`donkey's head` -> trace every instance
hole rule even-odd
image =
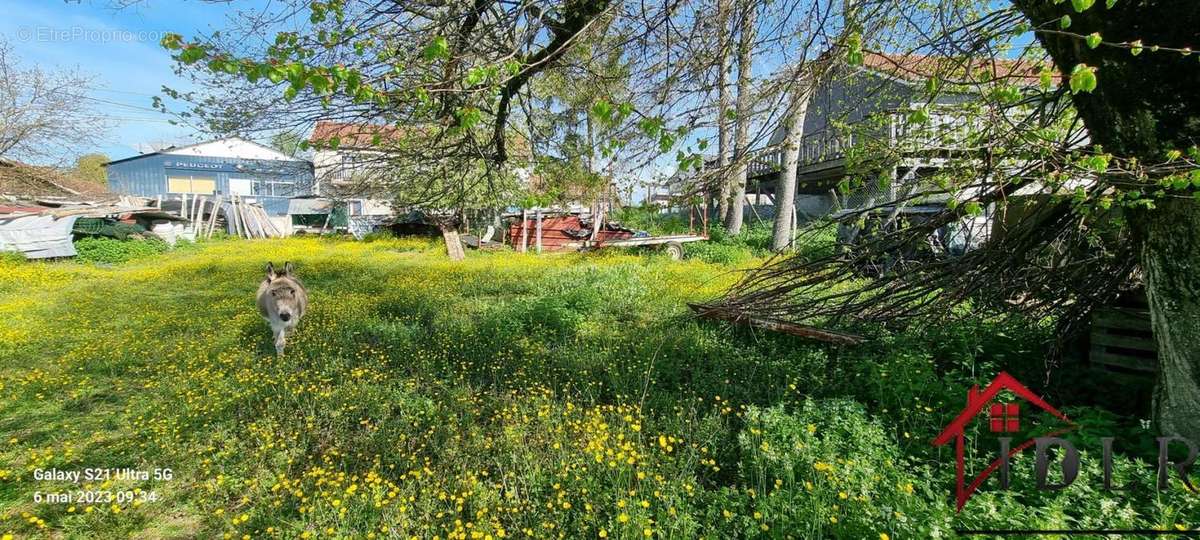
[[[286,262],[282,271],[277,271],[271,262],[266,265],[266,276],[265,280],[266,288],[264,297],[266,308],[284,322],[290,321],[293,317],[297,317],[302,313],[300,304],[302,291],[301,285],[294,277],[294,268],[291,262]]]

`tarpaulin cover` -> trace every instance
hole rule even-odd
[[[72,231],[74,223],[79,216],[66,216],[59,218],[49,215],[26,215],[9,217],[0,216],[0,251],[20,251],[28,258],[72,257],[77,254],[72,242]]]

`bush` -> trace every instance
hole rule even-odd
[[[119,240],[103,237],[88,237],[76,241],[77,260],[90,263],[111,264],[118,264],[159,254],[169,250],[170,246],[161,240],[155,239],[131,240]]]
[[[19,263],[27,261],[27,259],[22,252],[16,251],[0,251],[0,263]]]
[[[741,468],[745,484],[755,490],[745,504],[752,505],[756,516],[761,515],[761,524],[747,523],[763,530],[787,531],[804,537],[865,538],[931,538],[950,534],[949,515],[940,493],[930,491],[929,483],[912,473],[901,452],[879,423],[868,418],[862,406],[854,401],[838,399],[818,400],[805,400],[797,412],[788,413],[781,405],[766,409],[751,408],[746,415],[746,427],[738,438],[742,459]]]
[[[673,213],[665,214],[660,212],[660,208],[656,206],[639,206],[635,207],[624,207],[612,214],[611,220],[619,223],[624,227],[637,231],[645,231],[653,235],[684,234],[688,232],[688,222],[686,217]]]
[[[688,257],[695,258],[712,264],[735,265],[741,265],[755,258],[764,257],[770,255],[771,228],[769,223],[758,223],[752,226],[747,227],[737,235],[729,235],[721,226],[716,226],[710,229],[709,241],[685,244],[685,251]]]
[[[396,237],[389,229],[381,229],[379,230],[373,231],[366,234],[362,237],[361,241],[366,242],[371,242],[389,240],[395,239]]]

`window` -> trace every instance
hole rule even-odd
[[[254,195],[254,181],[250,179],[243,179],[229,178],[229,188],[230,194],[242,196],[250,196]]]
[[[1001,433],[1013,433],[1020,431],[1019,420],[1019,403],[991,404],[989,412],[990,428],[992,432]]]
[[[264,182],[264,193],[274,196],[281,197],[287,197],[295,195],[295,182],[276,180],[268,180]]]
[[[362,171],[363,165],[359,155],[352,153],[346,153],[341,156],[341,161],[338,173],[338,179],[345,180],[350,180],[356,175]]]
[[[257,180],[254,184],[254,193],[260,196],[289,197],[296,195],[295,182],[290,181],[286,181],[280,178],[273,177]]]
[[[205,194],[215,194],[216,182],[215,178],[190,175],[173,175],[167,177],[167,192],[172,193]]]

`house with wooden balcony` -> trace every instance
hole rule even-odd
[[[1037,87],[1043,67],[1029,62],[992,59],[956,59],[916,55],[900,55],[866,52],[861,66],[840,65],[824,78],[811,99],[805,120],[797,173],[796,218],[800,224],[838,210],[873,206],[919,190],[922,182],[943,167],[950,159],[978,152],[978,143],[969,137],[979,112],[969,112],[971,104],[979,102],[978,94],[970,90],[938,92],[932,99],[926,89],[929,77],[945,73],[950,64],[960,73],[971,73],[982,79],[1004,80],[1020,87]],[[747,194],[772,201],[782,167],[782,144],[786,133],[780,125],[763,148],[754,151],[750,158]],[[860,181],[847,184],[842,182],[852,174]]]

